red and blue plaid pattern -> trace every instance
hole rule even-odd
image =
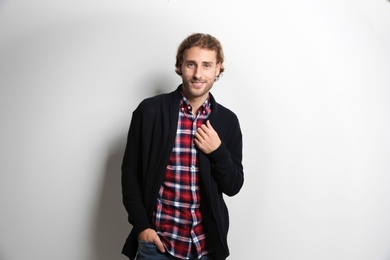
[[[160,189],[153,221],[156,229],[169,253],[178,258],[185,259],[189,259],[190,255],[195,254],[199,256],[205,255],[209,253],[206,243],[200,208],[201,195],[200,194],[197,151],[194,142],[194,136],[198,128],[205,122],[211,110],[209,97],[205,102],[198,110],[195,116],[191,113],[192,108],[184,96],[180,104],[179,118],[175,142],[166,171],[164,181]]]

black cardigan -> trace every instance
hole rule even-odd
[[[132,259],[136,256],[138,242],[137,237],[140,232],[151,227],[150,223],[155,206],[159,189],[163,181],[164,175],[175,140],[178,120],[179,107],[181,96],[181,85],[174,92],[163,94],[143,100],[133,113],[128,136],[127,144],[122,165],[122,186],[123,202],[128,214],[128,219],[133,228],[124,246],[122,253]],[[222,192],[231,197],[239,192],[243,184],[244,179],[242,161],[242,136],[237,116],[231,111],[216,102],[211,94],[212,111],[208,119],[220,138],[222,143],[218,149],[208,155],[198,150],[199,160],[199,169],[202,200],[201,201],[201,208],[208,240],[207,242],[214,254],[216,260],[226,259],[229,254],[227,242],[227,236],[229,225],[228,211],[224,201]]]

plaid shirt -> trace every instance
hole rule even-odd
[[[198,170],[198,160],[197,151],[194,142],[194,136],[197,130],[206,120],[211,111],[210,102],[209,97],[205,102],[197,111],[196,118],[191,112],[192,108],[184,96],[180,102],[179,118],[175,142],[166,171],[164,181],[160,188],[155,211],[153,215],[153,223],[167,250],[170,254],[178,258],[185,259],[189,259],[193,255],[200,257],[209,253],[206,243],[206,238],[202,222],[202,215],[200,209],[200,203],[201,199],[200,192]]]

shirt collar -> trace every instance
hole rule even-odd
[[[208,94],[208,96],[204,103],[202,105],[197,112],[200,111],[203,115],[208,116],[211,111],[211,105],[210,98],[210,94]],[[184,96],[181,92],[181,94],[182,98],[180,104],[180,108],[183,112],[190,113],[191,115],[192,107],[189,102]]]

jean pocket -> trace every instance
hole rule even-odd
[[[138,240],[138,259],[154,259],[154,257],[157,257],[163,255],[157,248],[155,244],[152,242],[148,242],[140,240]]]

